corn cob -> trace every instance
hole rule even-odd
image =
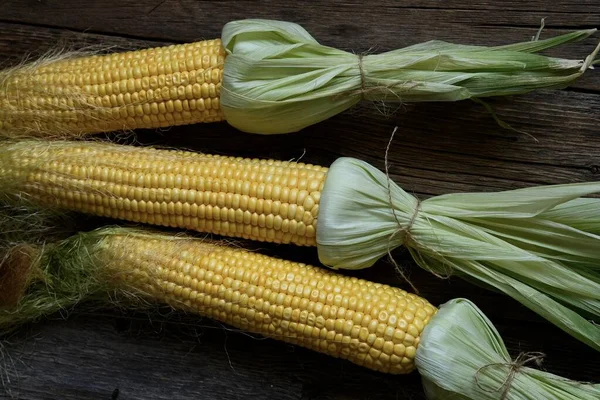
[[[229,23],[223,28],[222,39],[104,56],[47,58],[27,65],[0,72],[0,134],[13,137],[27,135],[74,136],[97,132],[161,127],[223,120],[243,131],[266,134],[294,132],[335,115],[363,100],[392,102],[456,101],[473,98],[519,94],[540,88],[563,88],[578,78],[591,66],[600,46],[584,60],[557,59],[533,54],[587,37],[596,30],[575,31],[550,39],[493,47],[466,46],[440,42],[429,42],[390,52],[363,56],[321,45],[300,26],[287,22],[248,19]]]
[[[477,400],[498,399],[499,392],[488,389],[511,379],[507,392],[514,399],[545,398],[593,400],[600,394],[600,386],[570,381],[564,378],[522,366],[514,372],[517,379],[507,378],[505,368],[485,368],[491,365],[511,366],[511,360],[498,333],[487,318],[469,301],[456,298],[437,309],[425,300],[396,288],[355,278],[350,278],[303,264],[285,261],[213,242],[124,228],[103,228],[93,232],[79,234],[60,243],[47,243],[42,248],[23,244],[13,248],[0,266],[0,272],[8,270],[13,273],[0,274],[0,291],[18,286],[16,302],[0,305],[0,330],[46,315],[90,298],[99,299],[108,296],[135,306],[138,300],[167,303],[174,308],[209,317],[241,329],[315,350],[378,371],[402,375],[416,369],[422,374],[426,394],[431,400],[455,397]]]
[[[299,163],[205,155],[190,152],[135,148],[105,144],[58,142],[49,147],[33,143],[22,147],[0,161],[0,180],[5,183],[20,181],[24,189],[40,202],[92,214],[137,222],[188,229],[262,241],[314,246],[320,195],[328,169],[322,167]],[[44,169],[38,169],[43,158]]]
[[[278,339],[351,361],[374,370],[397,374],[412,372],[420,334],[436,309],[426,301],[397,288],[346,277],[313,267],[277,259],[231,247],[183,240],[163,240],[137,236],[113,235],[103,240],[99,257],[112,269],[125,288],[134,289],[179,309],[198,313],[247,331]]]
[[[106,131],[164,127],[176,125],[219,121],[223,119],[219,101],[225,53],[219,39],[186,44],[162,47],[110,55],[72,58],[54,62],[47,62],[22,70],[8,71],[2,83],[4,92],[0,100],[0,131],[22,130],[26,133],[47,132],[70,133],[77,132],[81,134]]]

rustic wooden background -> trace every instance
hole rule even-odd
[[[305,350],[231,330],[207,320],[193,320],[179,314],[132,314],[107,310],[91,312],[77,312],[65,321],[61,316],[31,325],[5,343],[1,361],[3,389],[0,397],[25,399],[281,399],[424,399],[418,374],[407,376],[387,376]],[[367,105],[293,135],[264,137],[241,134],[224,124],[181,127],[159,132],[139,132],[142,142],[184,146],[206,152],[262,157],[295,158],[303,155],[303,161],[327,165],[340,155],[360,157],[382,168],[385,145],[395,125],[400,127],[390,155],[392,177],[406,189],[424,197],[458,191],[483,191],[596,180],[600,177],[600,72],[591,71],[565,91],[547,91],[491,102],[502,119],[536,138],[501,129],[481,106],[473,103],[407,105],[387,116]],[[223,23],[252,16],[300,22],[322,43],[359,52],[372,49],[384,51],[432,39],[441,39],[467,44],[498,45],[532,38],[543,16],[547,18],[543,38],[577,29],[600,27],[600,3],[596,0],[425,1],[419,0],[365,2],[361,0],[334,1],[130,0],[1,0],[0,5],[0,57],[6,66],[58,46],[78,47],[98,44],[120,50],[219,37]],[[418,269],[401,250],[394,256],[411,271],[411,277],[423,296],[438,304],[458,296],[472,298],[500,329],[512,354],[533,350],[547,353],[543,368],[578,380],[598,381],[600,377],[600,356],[505,296],[485,291],[457,279],[439,280]],[[396,277],[390,264],[382,261],[374,268],[355,275],[407,288],[406,284]],[[553,51],[551,55],[580,59],[586,56],[600,39],[600,36]],[[265,246],[270,253],[300,261],[317,262],[315,252],[282,246]]]

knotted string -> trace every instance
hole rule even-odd
[[[536,364],[536,366],[540,367],[545,356],[542,352],[522,352],[517,357],[517,358],[510,362],[505,362],[491,363],[483,366],[478,369],[475,375],[476,385],[482,390],[489,393],[497,392],[501,391],[500,400],[506,400],[510,389],[516,375],[522,367],[532,362]],[[506,377],[501,386],[497,388],[484,388],[479,379],[479,375],[483,370],[497,366],[505,366],[509,368],[509,372]]]
[[[408,224],[404,225],[400,222],[393,203],[392,192],[391,193],[392,181],[389,172],[389,165],[388,156],[391,144],[398,129],[397,125],[393,131],[387,144],[384,159],[385,173],[387,180],[387,188],[388,200],[391,210],[393,216],[398,228],[392,233],[388,239],[387,251],[389,260],[394,266],[396,271],[411,287],[414,292],[418,294],[418,290],[406,275],[404,269],[395,260],[391,253],[392,249],[392,241],[398,234],[403,234],[403,239],[401,245],[405,245],[412,239],[411,236],[410,231],[420,210],[421,202],[417,197],[417,204]]]
[[[360,88],[341,92],[334,96],[336,97],[360,95],[363,100],[366,100],[366,95],[372,92],[386,92],[395,97],[397,102],[401,102],[400,95],[401,91],[407,91],[416,87],[421,83],[408,81],[398,81],[385,85],[378,84],[376,85],[367,85],[367,74],[364,67],[364,54],[357,54],[357,62],[360,80]]]
[[[358,58],[358,65],[361,83],[361,95],[364,100],[364,95],[366,91],[366,80],[363,63],[363,59],[364,55],[359,53]]]

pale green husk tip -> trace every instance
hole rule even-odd
[[[424,330],[416,356],[416,366],[421,375],[427,398],[431,400],[492,400],[505,399],[518,400],[541,399],[570,400],[594,400],[600,398],[600,385],[572,381],[559,376],[523,365],[518,367],[511,378],[511,365],[514,361],[510,356],[498,332],[486,316],[470,301],[463,299],[455,299],[443,305]]]
[[[365,162],[351,158],[340,158],[330,167],[321,197],[316,237],[320,261],[333,268],[356,269],[369,267],[390,250],[403,245],[407,247],[418,265],[440,277],[456,274],[507,294],[567,332],[595,349],[600,351],[600,327],[591,320],[600,318],[600,199],[580,197],[600,192],[600,182],[535,187],[509,191],[486,193],[452,194],[435,197],[420,202],[388,179],[384,173]]]
[[[570,60],[543,56],[534,53],[586,38],[594,33],[595,29],[576,31],[552,38],[493,47],[461,45],[438,41],[431,41],[388,52],[361,56],[351,53],[319,44],[305,29],[295,23],[256,19],[250,19],[226,23],[222,33],[222,42],[228,54],[225,65],[221,95],[221,107],[229,124],[246,132],[268,134],[293,132],[326,119],[351,107],[363,99],[374,101],[397,102],[452,101],[493,96],[515,95],[543,88],[564,88],[583,74],[593,64],[598,48],[584,60]]]

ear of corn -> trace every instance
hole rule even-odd
[[[63,60],[42,60],[29,66],[19,67],[0,73],[0,133],[10,136],[20,134],[63,134],[68,135],[141,128],[154,128],[185,124],[220,121],[224,118],[220,108],[220,92],[225,54],[219,39],[99,56],[69,57]]]
[[[375,370],[392,373],[406,373],[412,371],[420,334],[436,309],[423,299],[399,289],[344,276],[301,264],[276,259],[239,249],[182,240],[178,241],[118,235],[104,239],[101,255],[118,274],[125,270],[121,277],[127,288],[131,287],[178,308],[198,313],[247,331],[261,334],[348,360]]]
[[[227,23],[222,32],[223,46],[220,39],[105,56],[44,58],[34,63],[0,72],[0,136],[33,135],[68,136],[115,130],[161,127],[226,119],[233,126],[243,131],[265,134],[294,132],[344,111],[362,100],[393,102],[454,101],[492,96],[514,95],[542,88],[564,88],[580,77],[592,65],[600,45],[584,60],[550,58],[536,53],[589,37],[595,29],[572,32],[548,39],[491,47],[459,45],[437,41],[431,41],[380,54],[359,55],[319,44],[309,33],[297,24],[279,21],[248,19]],[[223,77],[223,97],[219,96]]]
[[[212,318],[237,328],[308,348],[379,371],[395,374],[407,373],[416,368],[422,375],[427,398],[433,400],[455,398],[478,400],[496,400],[505,389],[511,399],[596,400],[600,394],[600,386],[574,382],[552,374],[523,366],[510,373],[512,361],[497,331],[481,311],[468,300],[456,299],[441,306],[439,311],[425,300],[396,288],[336,274],[330,271],[273,258],[236,248],[183,236],[175,236],[123,228],[104,228],[93,232],[79,234],[60,243],[48,243],[42,248],[24,250],[21,246],[14,249],[21,256],[5,258],[1,266],[30,276],[0,275],[0,292],[14,283],[26,282],[27,288],[16,303],[0,304],[0,329],[36,318],[90,299],[117,300],[129,306],[159,302],[170,304],[173,308]],[[33,252],[34,257],[22,257]]]
[[[56,142],[52,144],[33,141],[14,146],[0,158],[0,180],[6,193],[13,184],[16,192],[26,193],[39,203],[106,217],[213,233],[262,241],[303,245],[315,245],[316,229],[320,197],[327,169],[322,167],[299,163],[205,155],[190,152],[161,150],[96,143]]]
[[[105,228],[94,232],[78,235],[58,245],[49,245],[39,257],[29,258],[42,261],[36,268],[18,269],[25,273],[33,269],[42,279],[27,279],[31,286],[18,304],[24,309],[31,303],[35,313],[42,314],[53,311],[48,305],[54,302],[62,309],[69,301],[76,302],[120,289],[133,302],[139,298],[168,304],[177,309],[209,317],[237,328],[305,347],[379,371],[397,374],[412,372],[421,333],[437,309],[417,296],[396,288],[336,274],[331,271],[269,257],[235,247],[179,236],[172,236],[120,228]],[[0,328],[5,328],[23,312],[0,305]],[[17,279],[4,279],[0,274],[0,290],[12,285]],[[60,277],[44,276],[39,270],[48,275],[60,270]],[[35,284],[42,299],[35,296]]]

